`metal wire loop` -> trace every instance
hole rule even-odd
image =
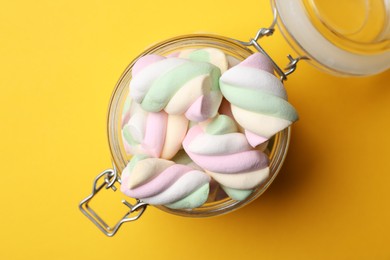
[[[296,69],[297,65],[300,60],[309,60],[309,58],[305,56],[301,56],[296,58],[294,58],[290,55],[287,56],[287,58],[291,61],[286,65],[285,70],[287,70],[287,71],[283,73],[287,76],[294,72]]]
[[[123,223],[138,220],[144,212],[146,210],[147,204],[138,200],[137,199],[135,204],[132,204],[123,199],[121,202],[129,208],[128,212],[118,221],[116,225],[112,227],[107,224],[89,205],[91,201],[103,188],[108,189],[110,188],[114,191],[118,190],[115,186],[116,183],[120,183],[120,179],[114,166],[114,169],[108,169],[99,174],[94,180],[92,189],[92,193],[79,203],[79,208],[86,217],[90,220],[106,235],[110,237],[116,234],[119,229]]]

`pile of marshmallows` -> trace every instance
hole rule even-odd
[[[124,107],[122,119],[122,140],[127,153],[133,155],[131,160],[122,173],[121,191],[127,195],[153,205],[162,205],[174,209],[189,209],[202,206],[205,202],[210,201],[211,193],[218,197],[228,196],[234,200],[245,200],[255,189],[269,178],[269,158],[264,152],[268,139],[291,124],[298,119],[296,111],[287,101],[286,91],[280,80],[274,76],[272,64],[263,54],[256,53],[239,63],[219,50],[212,48],[182,50],[165,57],[157,55],[148,55],[142,57],[133,65],[129,96]]]

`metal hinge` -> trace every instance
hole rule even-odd
[[[272,36],[275,30],[277,19],[278,14],[275,5],[273,8],[273,20],[270,26],[266,28],[262,28],[256,33],[255,37],[246,42],[237,40],[236,41],[241,44],[247,47],[252,46],[259,52],[266,56],[271,62],[276,72],[279,76],[282,82],[287,80],[287,76],[291,74],[296,70],[297,64],[300,60],[309,60],[309,58],[305,56],[301,56],[294,59],[289,53],[287,56],[289,62],[285,67],[283,71],[277,64],[270,56],[261,46],[258,41],[265,36]]]

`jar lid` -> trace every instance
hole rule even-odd
[[[352,1],[326,0],[285,0],[281,1],[275,0],[271,1],[278,14],[278,25],[286,39],[299,54],[310,57],[310,62],[317,67],[331,73],[346,75],[370,75],[382,72],[390,68],[390,0],[360,0]]]

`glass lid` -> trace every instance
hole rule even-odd
[[[390,0],[356,0],[352,1],[342,0],[276,0],[271,1],[278,14],[278,25],[286,39],[300,55],[309,57],[315,66],[329,72],[338,74],[359,76],[377,74],[390,68]]]

